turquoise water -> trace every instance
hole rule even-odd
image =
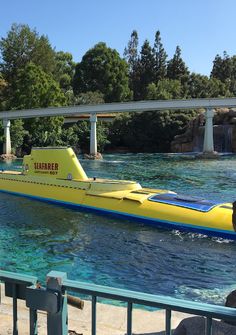
[[[43,282],[48,271],[54,269],[68,272],[68,278],[128,289],[215,303],[222,303],[226,294],[236,287],[236,242],[176,231],[166,231],[123,220],[109,218],[81,212],[28,199],[0,193],[0,269],[38,275]],[[80,161],[89,176],[137,180],[144,186],[169,189],[181,193],[205,197],[214,200],[230,201],[235,200],[236,170],[236,156],[225,156],[218,160],[195,160],[193,156],[146,154],[133,154],[119,155],[104,155],[104,161]],[[16,161],[13,166],[16,170],[20,167],[22,161]],[[0,168],[11,168],[3,162]]]

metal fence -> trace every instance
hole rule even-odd
[[[132,314],[133,304],[137,304],[157,308],[165,309],[165,331],[167,335],[171,335],[171,317],[172,311],[177,311],[202,316],[206,318],[206,323],[205,334],[208,335],[212,334],[212,318],[221,319],[228,321],[236,321],[236,309],[184,300],[172,298],[172,297],[148,294],[144,293],[97,285],[67,279],[67,273],[52,271],[47,275],[46,283],[46,287],[42,288],[38,283],[36,277],[3,271],[0,271],[0,281],[5,283],[5,294],[13,299],[13,335],[18,335],[17,299],[22,299],[26,301],[26,305],[29,309],[29,334],[34,335],[38,334],[37,325],[37,311],[43,311],[47,312],[47,331],[48,335],[64,335],[68,334],[68,324],[67,291],[87,295],[92,298],[91,311],[91,334],[96,335],[96,306],[98,297],[122,302],[126,303],[127,309],[127,335],[132,335]],[[78,330],[80,326],[78,322]]]

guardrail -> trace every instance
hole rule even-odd
[[[109,287],[91,284],[67,279],[66,273],[54,271],[48,273],[46,283],[46,287],[42,288],[38,285],[36,277],[1,271],[0,272],[0,280],[5,283],[5,295],[13,298],[13,335],[18,335],[17,320],[17,299],[22,299],[26,301],[26,306],[29,307],[29,313],[30,325],[29,334],[34,335],[38,334],[37,327],[37,311],[43,311],[47,312],[47,331],[48,335],[64,335],[68,334],[68,329],[67,322],[68,318],[67,299],[67,291],[88,295],[92,298],[91,316],[91,331],[92,335],[96,335],[96,305],[98,297],[125,302],[127,305],[127,335],[132,335],[132,314],[133,304],[137,304],[157,308],[165,309],[166,313],[166,334],[171,335],[171,317],[172,311],[177,311],[206,317],[206,327],[205,334],[210,335],[212,332],[212,318],[221,319],[228,321],[236,321],[236,309],[184,300],[174,298],[165,296],[155,295]]]

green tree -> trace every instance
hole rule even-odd
[[[40,117],[42,118],[27,119],[24,126],[27,132],[26,137],[25,135],[24,142],[23,151],[29,152],[32,146],[37,146],[41,147],[50,146],[57,146],[62,144],[61,136],[62,132],[62,128],[64,121],[64,117]]]
[[[211,73],[211,77],[214,78],[221,80],[222,82],[226,82],[231,79],[232,71],[232,61],[228,54],[224,50],[223,57],[223,58],[217,54],[213,62],[213,67]]]
[[[146,97],[147,92],[147,88],[150,83],[155,82],[155,75],[154,71],[155,63],[155,59],[153,51],[148,40],[145,40],[143,45],[141,49],[140,56],[139,68],[140,76],[140,86],[139,95],[140,93],[139,99],[145,99]]]
[[[99,104],[104,103],[104,98],[102,93],[98,91],[94,91],[94,92],[89,91],[85,93],[80,93],[79,95],[74,98],[74,104],[78,105],[85,104]]]
[[[139,82],[139,66],[138,45],[138,34],[136,30],[134,30],[131,35],[131,37],[127,47],[124,51],[124,57],[126,60],[129,66],[129,86],[133,93],[133,97],[136,101],[138,96]]]
[[[55,53],[55,68],[53,72],[54,79],[58,82],[61,88],[64,92],[67,92],[68,90],[72,90],[72,82],[75,70],[75,64],[73,60],[73,58],[71,54],[67,52],[60,51]]]
[[[189,76],[188,85],[188,97],[191,98],[208,98],[225,97],[230,95],[230,93],[227,86],[223,82],[216,78],[209,78],[206,76],[194,73],[193,73]]]
[[[182,90],[181,83],[179,80],[163,79],[164,80],[159,80],[156,85],[153,83],[148,86],[147,91],[147,99],[154,100],[162,100],[173,99],[177,99],[181,98]]]
[[[124,117],[120,118],[119,122],[115,121],[115,125],[120,127],[110,132],[109,138],[113,144],[115,139],[117,145],[121,145],[126,147],[133,152],[166,152],[170,151],[170,145],[175,135],[183,133],[184,130],[190,119],[194,117],[196,113],[193,111],[188,113],[180,111],[167,111],[137,113]]]
[[[54,51],[51,46],[47,37],[43,35],[39,36],[35,30],[31,30],[28,25],[17,24],[13,24],[10,31],[8,32],[7,37],[0,40],[0,49],[2,56],[1,70],[4,76],[4,79],[8,81],[12,85],[15,78],[18,70],[25,67],[30,61],[37,65],[42,67],[43,70],[47,73],[52,73],[54,69],[55,63],[55,55]]]
[[[22,146],[24,142],[24,138],[28,135],[28,131],[24,129],[24,124],[23,120],[19,119],[17,120],[13,120],[11,123],[11,138],[12,152],[18,156],[21,156],[22,152],[21,151]]]
[[[181,56],[181,50],[179,46],[177,46],[176,49],[175,53],[172,59],[168,61],[167,70],[167,77],[170,79],[185,81],[189,74],[188,68],[187,67]]]
[[[21,67],[17,72],[17,78],[15,82],[15,89],[10,102],[11,108],[16,109],[26,109],[43,107],[56,106],[60,106],[65,104],[65,96],[61,91],[59,86],[57,82],[55,82],[52,76],[45,73],[42,68],[32,63],[28,63],[23,70]]]
[[[75,125],[73,126],[73,130],[77,137],[78,141],[77,141],[79,149],[84,153],[89,153],[90,149],[90,122],[88,121],[80,121]],[[97,140],[98,150],[99,152],[103,152],[104,148],[108,143],[109,145],[108,134],[108,128],[103,122],[99,121],[97,123]]]
[[[123,61],[116,50],[107,47],[105,43],[98,43],[95,47],[86,52],[86,53],[83,57],[81,62],[77,64],[73,84],[73,90],[76,95],[90,91],[100,91],[104,96],[105,102],[123,101],[128,99],[130,96],[130,91],[128,85],[128,66],[124,59]]]
[[[154,51],[155,59],[155,65],[154,69],[155,73],[155,81],[156,83],[160,80],[164,79],[166,77],[167,71],[167,54],[165,50],[161,41],[160,31],[157,31],[155,35]]]
[[[7,102],[7,95],[6,93],[8,84],[7,83],[3,78],[2,74],[1,73],[0,71],[0,111],[6,109],[7,107],[6,108]]]

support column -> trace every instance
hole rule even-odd
[[[3,150],[3,154],[5,154],[10,155],[11,153],[11,147],[10,130],[10,120],[6,119],[3,119],[4,134],[5,140],[4,138]]]
[[[91,114],[90,117],[91,128],[90,129],[90,155],[92,155],[96,156],[97,154],[97,135],[96,131],[97,115],[95,114]]]
[[[203,148],[203,154],[212,154],[216,153],[214,151],[213,130],[213,121],[214,111],[211,109],[207,109],[205,113],[206,122],[205,123],[204,141]]]

